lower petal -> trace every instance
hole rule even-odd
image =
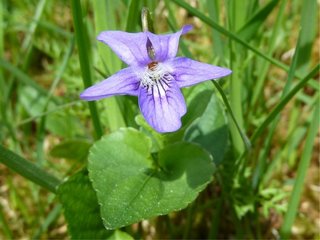
[[[139,93],[139,81],[133,68],[129,67],[118,72],[106,79],[84,90],[80,95],[81,99],[89,101],[96,100],[107,97],[115,95],[132,95],[137,96]]]
[[[173,59],[166,62],[167,67],[169,68],[172,75],[176,80],[178,85],[180,88],[190,86],[205,81],[219,78],[224,77],[232,73],[233,72],[229,69],[216,66],[200,62],[188,58],[182,57],[178,57]]]
[[[139,99],[139,103],[140,109],[143,115],[146,120],[156,131],[161,132],[173,132],[177,130],[181,127],[181,118],[186,112],[186,105],[182,94],[179,88],[174,80],[166,81],[160,82],[156,85],[151,86],[147,87],[141,86],[140,90]]]

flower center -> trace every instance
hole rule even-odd
[[[164,65],[158,62],[154,61],[151,61],[147,66],[146,70],[143,75],[141,79],[141,85],[147,88],[147,90],[151,92],[156,95],[163,96],[164,96],[166,91],[169,87],[169,82],[174,79],[173,78]],[[154,89],[158,89],[157,90],[155,94]]]
[[[169,81],[173,78],[172,77],[161,63],[155,61],[151,61],[147,66],[146,70],[143,75],[141,81],[142,85],[147,87],[148,86],[152,86],[158,84],[159,84],[160,81]]]

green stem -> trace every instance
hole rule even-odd
[[[143,7],[141,11],[141,15],[142,29],[144,32],[148,31],[154,33],[154,31],[153,22],[149,11],[148,8],[144,7]]]
[[[41,113],[41,114],[30,117],[26,119],[22,120],[15,125],[17,127],[18,127],[25,124],[29,123],[37,119],[47,115],[55,112],[62,111],[67,108],[70,107],[71,107],[79,103],[80,100],[74,100],[76,101],[72,101],[65,104],[58,105],[58,106],[47,111]]]
[[[219,92],[229,113],[241,137],[243,142],[245,145],[247,151],[249,151],[251,149],[251,145],[250,141],[243,131],[242,131],[240,126],[234,114],[226,96],[223,90],[218,82],[213,80],[214,81],[211,81],[215,86]]]
[[[81,5],[80,1],[76,0],[71,0],[72,9],[72,13],[74,22],[75,32],[78,47],[80,64],[84,86],[86,89],[92,85],[92,78],[91,65],[89,61],[88,54],[89,45],[87,41],[87,37],[85,33],[85,28],[83,22],[82,12]],[[103,133],[97,109],[95,102],[88,102],[89,107],[96,135],[95,138],[98,139],[102,136]]]
[[[230,55],[232,60],[231,65],[231,69],[233,69],[233,73],[230,77],[230,99],[231,109],[233,110],[235,117],[233,118],[237,119],[237,126],[232,122],[230,122],[230,131],[232,139],[233,145],[236,155],[240,154],[244,151],[244,146],[239,133],[238,129],[243,127],[243,122],[242,99],[242,90],[243,86],[241,77],[240,76],[242,70],[240,64],[242,57],[241,55],[236,55],[236,52],[242,52],[243,49],[240,49],[240,46],[235,44],[234,42],[230,42]]]
[[[241,77],[243,71],[242,64],[244,60],[244,50],[241,45],[238,44],[230,39],[229,43],[230,59],[231,59],[230,68],[234,71],[230,77],[230,99],[231,109],[232,109],[241,129],[243,126],[243,116],[242,103],[243,77]],[[231,32],[237,32],[244,23],[245,11],[245,5],[240,1],[228,1],[227,7],[228,15],[228,21]],[[230,131],[232,139],[233,144],[233,148],[237,156],[244,151],[244,145],[241,139],[241,135],[240,135],[236,125],[230,120]]]
[[[0,162],[7,166],[8,167],[22,176],[43,187],[52,192],[55,193],[58,186],[61,182],[60,180],[46,172],[42,169],[33,163],[29,161],[28,161],[20,156],[0,145]]]

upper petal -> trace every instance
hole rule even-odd
[[[162,82],[157,85],[147,87],[141,86],[140,90],[139,99],[139,103],[140,109],[143,115],[146,120],[156,131],[161,132],[173,132],[177,130],[181,127],[181,118],[186,112],[186,106],[183,95],[174,80]]]
[[[142,33],[129,33],[121,31],[105,31],[100,33],[97,39],[107,44],[119,57],[124,62],[129,65],[147,65],[150,60],[146,47],[147,37],[146,33],[140,32]]]
[[[137,96],[139,93],[139,86],[140,82],[138,78],[136,73],[137,69],[130,67],[123,69],[106,79],[86,89],[80,94],[80,98],[86,100],[90,101],[92,100],[96,100],[114,95],[132,95]]]
[[[153,46],[155,53],[155,60],[158,61],[163,61],[167,59],[173,58],[176,56],[178,49],[179,41],[180,37],[182,34],[186,34],[188,32],[192,29],[192,25],[185,25],[181,30],[175,33],[171,34],[161,35],[157,35],[150,32],[147,32],[148,37],[150,40]]]
[[[203,81],[225,77],[233,72],[229,69],[220,67],[192,60],[188,58],[183,57],[179,57],[168,61],[165,63],[171,74],[176,79],[177,83],[180,88],[190,86],[199,83]]]

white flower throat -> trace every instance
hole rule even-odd
[[[148,64],[144,73],[141,79],[141,84],[148,89],[148,93],[152,93],[155,96],[165,96],[166,91],[169,87],[170,81],[174,79],[173,78],[164,65],[158,62],[153,61]]]
[[[159,62],[155,61],[155,51],[153,46],[149,38],[147,38],[146,47],[147,52],[149,57],[151,61],[150,62],[146,67],[144,72],[141,78],[141,85],[147,89],[149,95],[150,94],[151,94],[155,97],[162,97],[166,95],[166,92],[169,87],[170,81],[174,79],[173,78],[169,72],[165,65]]]
[[[160,63],[156,62],[153,61],[147,65],[146,69],[141,80],[142,85],[146,86],[152,86],[158,83],[167,73],[164,68]]]

